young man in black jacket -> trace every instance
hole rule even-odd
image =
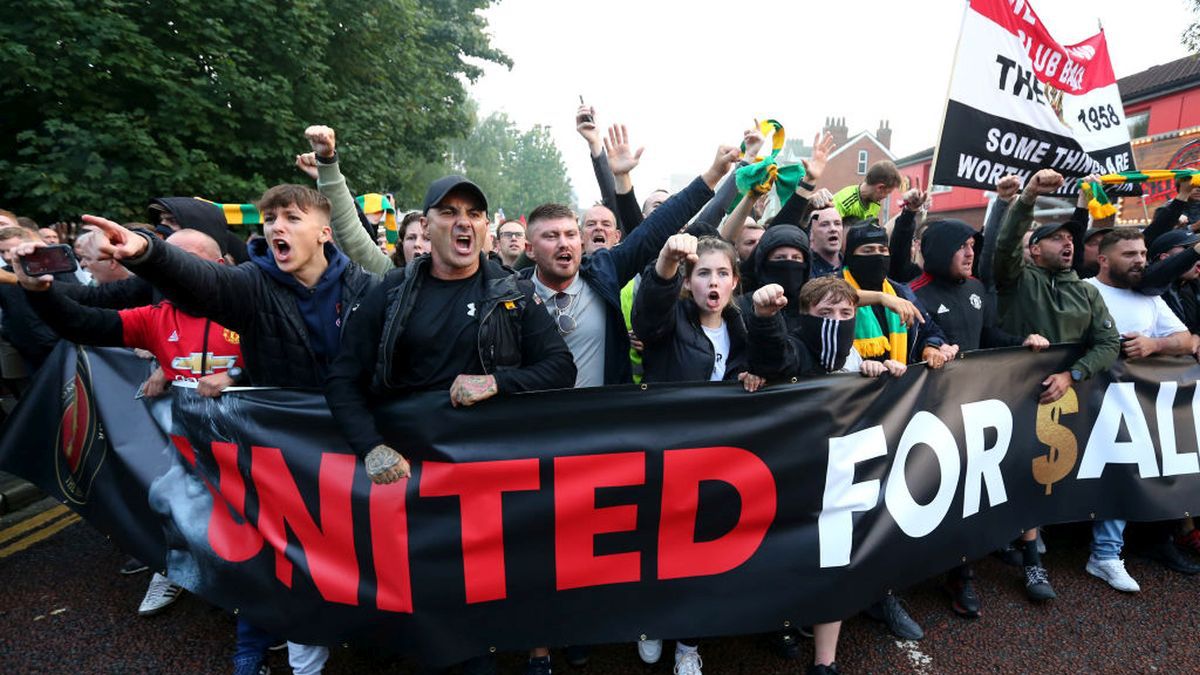
[[[99,230],[101,253],[115,258],[152,284],[185,313],[208,318],[240,334],[246,376],[255,385],[320,388],[339,347],[343,327],[377,279],[351,261],[331,243],[330,202],[316,190],[298,185],[279,185],[267,190],[257,204],[264,219],[265,238],[250,243],[250,262],[234,267],[195,257],[149,234],[129,230],[112,221],[93,216],[84,216],[84,220]],[[289,643],[289,659],[295,667],[317,672],[328,657],[328,648]],[[239,642],[260,642],[261,632],[239,623]]]

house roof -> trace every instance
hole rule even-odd
[[[926,161],[932,160],[935,147],[931,147],[926,149],[895,160],[894,163],[900,168],[913,165]]]
[[[828,156],[830,160],[837,156],[847,149],[851,147],[860,140],[866,138],[877,146],[885,155],[890,160],[896,160],[895,155],[886,147],[879,142],[871,132],[867,131],[863,131],[849,139],[832,153]]]
[[[1171,62],[1154,66],[1146,70],[1121,78],[1117,82],[1123,103],[1127,105],[1135,103],[1193,86],[1200,85],[1200,58],[1194,55],[1189,55]]]

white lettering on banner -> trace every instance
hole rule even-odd
[[[1195,453],[1178,454],[1175,433],[1173,406],[1178,386],[1176,382],[1162,382],[1156,401],[1156,419],[1162,455],[1162,476],[1171,476],[1200,473],[1200,461]],[[1200,403],[1200,387],[1196,387],[1192,402],[1193,418]]]
[[[913,538],[925,537],[942,523],[952,504],[962,469],[959,449],[949,428],[931,412],[921,411],[914,415],[905,427],[884,488],[884,503],[900,529]],[[821,568],[849,566],[853,544],[853,514],[875,509],[880,503],[880,481],[875,479],[854,483],[855,468],[859,463],[888,455],[887,441],[882,426],[874,426],[846,436],[829,438],[829,455],[822,510],[817,519]],[[1000,467],[1011,442],[1013,423],[1011,411],[1003,401],[991,399],[961,405],[966,446],[967,465],[964,489],[964,518],[979,512],[981,486],[986,484],[990,507],[1008,501]],[[927,445],[936,454],[940,475],[937,492],[929,504],[921,505],[913,498],[905,477],[905,464],[911,450],[919,444]],[[996,442],[986,448],[985,430],[996,429]]]
[[[1002,155],[1034,163],[1040,164],[1051,147],[1050,143],[1027,137],[1011,132],[1003,132],[995,127],[988,129],[985,147],[989,152],[998,152]]]
[[[849,566],[853,536],[853,513],[869,511],[877,506],[879,499],[879,480],[875,479],[854,484],[855,465],[864,461],[887,455],[886,439],[882,426],[874,426],[844,437],[830,438],[828,466],[821,513],[818,517],[818,533],[821,568]]]
[[[961,467],[959,451],[952,433],[940,419],[930,412],[921,411],[913,415],[900,440],[897,453],[894,458],[884,491],[884,500],[888,510],[901,530],[910,537],[919,538],[929,534],[941,523],[948,511],[955,494]],[[938,463],[940,479],[935,496],[928,504],[922,505],[915,500],[907,484],[905,469],[910,452],[918,445],[925,445],[933,450]]]
[[[966,466],[963,493],[963,519],[978,513],[981,499],[981,486],[986,484],[990,507],[1007,502],[1007,497],[1000,466],[1006,455],[1011,441],[1013,426],[1012,413],[1004,402],[993,399],[962,405],[965,441]],[[988,427],[996,430],[996,442],[990,447],[985,447],[985,431]]]
[[[975,181],[994,185],[1003,176],[1011,173],[1022,177],[1023,184],[1032,172],[1001,163],[995,163],[990,160],[981,158],[965,153],[960,153],[959,158],[957,175],[961,178],[971,179]]]
[[[1105,466],[1109,464],[1137,464],[1140,478],[1150,478],[1159,476],[1154,447],[1146,420],[1138,401],[1134,382],[1116,382],[1108,386],[1087,443],[1077,476],[1078,479],[1100,478]],[[1123,419],[1130,436],[1130,441],[1117,441]]]

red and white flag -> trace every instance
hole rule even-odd
[[[1103,31],[1075,45],[1063,46],[1054,39],[1026,0],[971,0],[964,17],[933,174],[934,184],[989,189],[1005,174],[1014,173],[1026,179],[1039,168],[1052,168],[1070,178],[1135,169],[1128,130]],[[1068,180],[1060,192],[1070,195],[1077,191],[1077,181]]]

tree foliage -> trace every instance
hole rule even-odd
[[[1187,4],[1190,4],[1193,16],[1193,20],[1184,30],[1181,36],[1181,42],[1188,50],[1194,54],[1200,52],[1200,0],[1192,0]]]
[[[479,60],[511,65],[507,57],[490,46],[485,21],[477,11],[492,0],[204,0],[96,0],[82,2],[3,0],[5,18],[0,28],[0,205],[34,217],[59,217],[89,211],[140,218],[150,197],[169,194],[205,196],[220,201],[243,202],[256,197],[270,184],[300,180],[291,160],[306,148],[301,131],[313,122],[332,125],[347,142],[340,148],[355,160],[349,170],[359,191],[412,185],[418,168],[442,161],[448,138],[465,135],[472,124],[464,83],[480,76]]]
[[[465,175],[485,190],[492,210],[503,209],[507,217],[514,218],[532,211],[537,205],[548,202],[573,203],[573,191],[561,153],[554,142],[547,127],[536,125],[522,132],[504,113],[494,113],[478,121],[466,139],[452,141],[446,169]]]

